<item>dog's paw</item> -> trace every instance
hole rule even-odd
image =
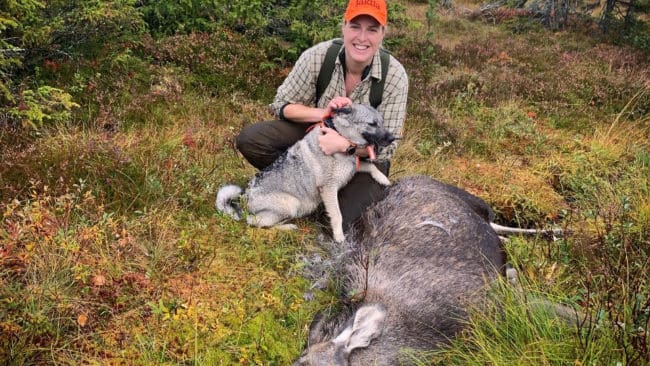
[[[373,175],[373,178],[380,184],[384,186],[390,186],[391,184],[390,180],[384,175],[380,173],[381,174]]]
[[[377,169],[370,169],[370,173],[373,179],[379,183],[380,184],[386,186],[390,186],[391,184],[390,180],[383,173]]]
[[[390,186],[392,184],[388,178],[383,179],[385,180],[379,181],[378,181],[381,185],[386,186]]]
[[[338,230],[333,233],[333,238],[335,242],[339,243],[343,243],[345,240],[345,236],[343,232]]]

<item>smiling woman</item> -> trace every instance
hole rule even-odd
[[[386,4],[382,1],[374,1],[352,0],[348,5],[344,18],[345,21],[342,28],[344,43],[347,49],[346,56],[349,56],[347,65],[346,88],[348,84],[348,75],[355,75],[351,79],[360,81],[362,73],[366,66],[370,64],[374,55],[379,48],[384,37],[387,18]]]
[[[385,27],[379,23],[376,19],[368,15],[360,15],[351,19],[344,22],[342,29],[344,44],[346,51],[346,70],[345,81],[346,95],[350,95],[356,86],[361,82],[364,70],[370,65],[375,54],[381,45],[385,32]]]
[[[300,56],[289,75],[279,87],[274,100],[269,107],[277,119],[245,126],[237,138],[237,146],[248,162],[259,169],[264,169],[284,153],[291,146],[304,137],[309,126],[329,115],[335,110],[355,103],[374,106],[382,116],[384,127],[396,137],[400,137],[405,116],[408,90],[408,78],[403,66],[391,55],[381,49],[388,17],[386,3],[382,0],[350,0],[343,18],[342,41],[332,40],[320,43],[308,49]],[[350,228],[369,204],[383,198],[383,188],[366,173],[358,173],[339,193],[339,204],[341,208],[345,227]],[[345,154],[350,150],[350,142],[331,129],[323,128],[319,141],[320,148],[326,155]],[[398,143],[394,142],[389,146],[379,151],[376,164],[387,176],[392,155]],[[380,95],[378,104],[373,97],[375,93]],[[330,60],[328,56],[331,50],[335,51]],[[363,152],[358,149],[357,154],[365,157]]]

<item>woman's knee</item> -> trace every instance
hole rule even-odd
[[[255,140],[254,134],[251,127],[253,125],[249,125],[244,127],[235,138],[235,145],[237,149],[245,155],[255,146]]]
[[[240,132],[236,139],[237,146],[246,149],[284,150],[304,136],[304,127],[284,121],[265,121],[245,126]]]
[[[279,157],[286,149],[292,145],[304,135],[304,127],[284,121],[265,121],[249,125],[244,127],[236,137],[235,141],[237,149],[240,151],[247,161],[257,168],[262,169],[269,165]]]

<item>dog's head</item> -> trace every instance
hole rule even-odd
[[[335,110],[332,117],[332,123],[334,128],[342,135],[358,146],[362,146],[373,145],[378,148],[387,146],[395,140],[395,137],[387,130],[383,126],[383,119],[377,110],[369,106],[358,104],[351,104],[353,105]]]

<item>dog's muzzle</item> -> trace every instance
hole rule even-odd
[[[388,131],[381,131],[378,133],[371,134],[369,133],[363,133],[362,135],[364,139],[368,142],[368,145],[375,145],[377,148],[389,146],[395,139],[392,133]]]

